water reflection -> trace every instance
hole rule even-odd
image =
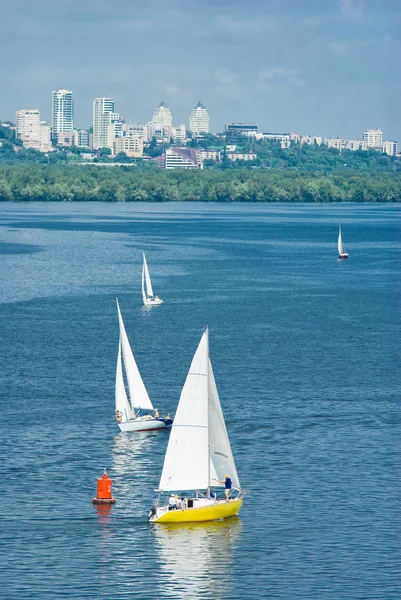
[[[156,549],[160,558],[163,595],[176,598],[198,598],[205,594],[209,597],[221,598],[223,594],[231,597],[229,588],[232,577],[231,569],[234,551],[240,544],[242,522],[237,516],[230,519],[215,522],[154,526],[152,530],[156,541]]]
[[[114,495],[118,504],[119,516],[140,517],[146,520],[150,500],[147,495],[157,484],[157,480],[154,476],[154,463],[155,443],[158,432],[131,433],[120,433],[115,436],[113,442],[113,485]]]

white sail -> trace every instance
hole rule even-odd
[[[208,382],[209,408],[209,436],[210,458],[211,486],[225,486],[217,481],[222,482],[227,474],[231,478],[233,486],[240,489],[240,484],[229,440],[222,411],[217,389],[211,363],[209,359]]]
[[[146,284],[146,288],[145,297],[153,297],[154,295],[153,291],[149,272],[146,259],[145,253],[143,253],[143,269],[142,273],[143,273],[142,277],[143,285],[143,294],[144,292],[144,279]]]
[[[170,436],[159,486],[160,491],[204,490],[211,486],[224,486],[224,478],[227,473],[231,479],[234,487],[240,488],[239,481],[226,429],[212,368],[209,358],[208,331],[205,330],[192,362],[180,399]]]
[[[341,232],[341,226],[339,226],[338,246],[338,251],[339,255],[342,255],[343,253],[342,237]]]
[[[209,361],[208,350],[208,334],[205,330],[193,359],[182,391],[173,424],[165,457],[163,469],[159,485],[161,491],[206,489],[209,484],[209,472],[210,466],[208,440],[208,365]]]
[[[134,358],[128,339],[117,299],[117,303],[120,331],[120,339],[122,356],[128,383],[129,393],[129,400],[132,408],[149,410],[153,410],[153,406],[145,387]]]
[[[134,413],[130,405],[126,394],[123,376],[122,363],[121,340],[120,338],[119,343],[118,354],[116,371],[115,392],[115,404],[116,410],[120,413],[121,417],[121,421],[124,422],[130,419],[134,418]]]

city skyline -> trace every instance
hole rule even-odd
[[[249,0],[246,15],[240,1],[205,3],[150,0],[145,7],[136,0],[117,0],[110,12],[106,2],[89,0],[84,4],[71,0],[56,4],[46,0],[40,0],[34,5],[23,0],[18,4],[5,7],[5,20],[18,22],[19,27],[6,29],[0,41],[0,49],[7,58],[0,68],[2,81],[6,82],[0,98],[1,120],[14,120],[16,110],[38,108],[46,122],[51,122],[50,90],[64,88],[73,90],[75,101],[75,127],[87,128],[92,121],[92,105],[94,97],[113,97],[119,114],[129,121],[147,122],[162,99],[172,109],[175,123],[188,123],[188,115],[199,100],[209,109],[211,131],[223,131],[224,125],[235,122],[258,123],[260,131],[299,131],[310,134],[351,138],[360,137],[365,128],[382,128],[387,139],[401,139],[399,112],[400,83],[397,77],[396,57],[399,52],[400,4],[389,0],[379,3],[368,0],[312,0],[301,3],[292,1]],[[107,29],[107,44],[91,44],[92,35],[104,36]]]

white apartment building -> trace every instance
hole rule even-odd
[[[204,133],[209,133],[210,129],[209,120],[209,115],[207,110],[199,101],[192,111],[189,118],[189,131],[194,135],[198,135]]]
[[[85,148],[89,148],[90,142],[89,135],[89,131],[85,129],[80,129],[82,130],[74,130],[73,135],[74,133],[74,138],[73,136],[75,146]]]
[[[183,143],[186,141],[186,128],[184,124],[180,124],[182,125],[170,127],[166,129],[166,134],[169,140],[172,138],[174,142]]]
[[[74,127],[74,98],[71,90],[59,89],[52,92],[52,134],[54,139],[58,140],[58,133],[69,133],[73,131]]]
[[[168,128],[172,128],[172,114],[170,109],[164,105],[164,102],[161,103],[154,113],[151,121],[148,125],[148,134],[150,138],[155,137],[159,141],[168,140]]]
[[[314,145],[316,145],[315,144],[320,146],[322,143],[322,137],[318,136],[302,135],[299,140],[301,145],[303,144]]]
[[[42,152],[49,152],[55,150],[53,146],[51,141],[51,137],[52,131],[51,126],[44,121],[40,121],[40,126],[39,130],[40,134],[40,146],[39,150]]]
[[[51,142],[51,127],[45,122],[40,120],[40,111],[35,109],[33,110],[21,110],[16,112],[16,137],[22,140],[23,146],[26,148],[32,148],[42,152],[52,151],[53,149]]]
[[[34,148],[39,150],[40,146],[40,114],[39,110],[21,110],[16,112],[16,137],[22,140],[24,147],[29,148]]]
[[[114,108],[114,101],[112,98],[100,97],[94,99],[93,106],[93,148],[97,150],[103,147],[110,147],[109,140],[109,126],[112,122],[111,115],[115,115]]]
[[[184,148],[170,148],[166,150],[164,158],[164,169],[173,169],[177,168],[186,169],[190,169],[203,168],[203,164],[200,158],[199,154],[195,149],[186,147]]]
[[[350,150],[354,151],[359,150],[365,150],[366,146],[365,141],[356,139],[334,138],[324,138],[324,144],[329,148],[335,148],[339,150]]]
[[[366,144],[366,148],[378,148],[382,149],[383,145],[383,135],[382,130],[378,129],[369,129],[364,131],[363,136],[363,140]]]
[[[249,161],[250,160],[255,160],[258,156],[254,153],[247,153],[227,152],[226,157],[227,155],[227,159],[234,161],[239,160]]]
[[[383,152],[387,154],[387,155],[396,156],[398,152],[398,145],[396,141],[385,141],[383,145]]]
[[[201,150],[200,149],[199,154],[200,158],[203,163],[206,160],[213,160],[217,162],[220,162],[221,158],[221,151]]]

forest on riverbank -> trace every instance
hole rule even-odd
[[[59,163],[54,165],[27,164],[0,166],[0,201],[93,201],[116,202],[168,202],[193,201],[218,202],[401,202],[401,172],[364,172],[348,170],[329,172],[296,171],[276,169],[188,170],[175,170],[169,171],[138,167],[134,165],[125,166],[68,165]]]

